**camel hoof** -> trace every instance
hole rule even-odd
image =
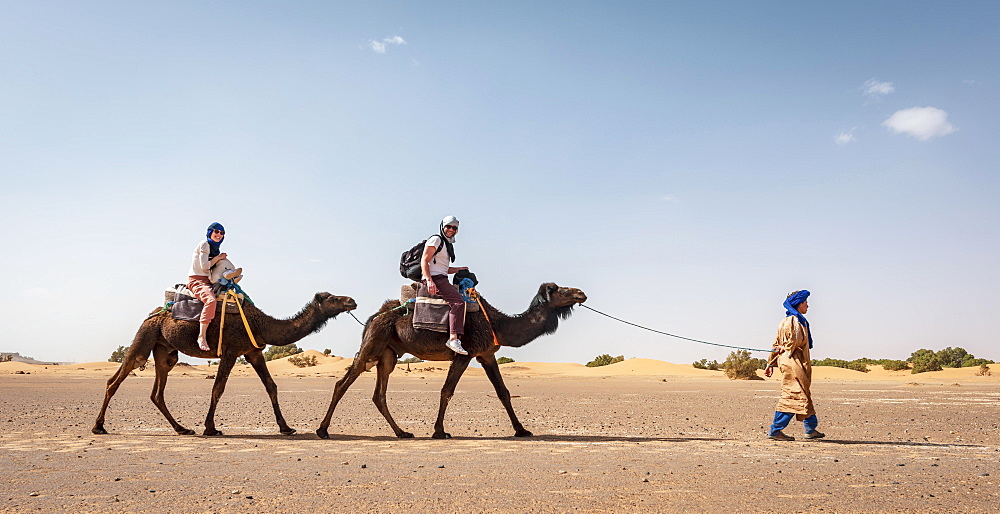
[[[176,430],[177,435],[194,435],[195,431],[190,429],[182,428],[180,430]]]
[[[287,436],[292,435],[296,433],[296,430],[292,428],[286,428],[280,431],[281,434]]]
[[[533,436],[533,433],[525,429],[521,429],[517,431],[516,430],[515,437],[529,437]]]
[[[401,439],[413,438],[414,434],[407,432],[401,432],[397,434],[397,437]]]
[[[96,426],[91,429],[93,434],[102,435],[107,435],[108,433],[104,428],[103,426]]]
[[[316,435],[322,439],[329,439],[329,435],[327,430],[322,428],[316,430]]]
[[[223,432],[218,430],[212,429],[213,430],[206,429],[203,433],[203,435],[208,436],[219,436],[223,435]]]
[[[435,432],[432,436],[432,438],[437,439],[448,439],[452,437],[451,434],[444,432]]]

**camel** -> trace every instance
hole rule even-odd
[[[291,435],[297,431],[288,426],[280,411],[277,396],[277,386],[268,372],[262,350],[268,344],[279,346],[291,344],[323,328],[327,321],[343,312],[355,309],[357,305],[353,298],[321,292],[297,314],[287,320],[277,320],[267,315],[247,301],[243,306],[250,328],[261,349],[253,345],[238,315],[228,314],[229,322],[225,329],[223,346],[214,383],[209,411],[206,417],[204,435],[223,435],[215,426],[214,416],[217,405],[237,358],[244,356],[254,369],[261,380],[269,396],[281,435]],[[107,434],[104,425],[106,410],[114,394],[133,369],[144,366],[152,352],[156,374],[150,399],[179,435],[191,435],[195,432],[179,424],[171,415],[164,401],[164,392],[168,374],[178,361],[178,352],[198,358],[213,359],[218,356],[220,312],[213,321],[208,330],[209,351],[200,350],[196,341],[199,330],[199,321],[176,320],[167,312],[160,310],[153,312],[141,325],[118,370],[107,382],[106,396],[92,430],[94,434]]]
[[[525,437],[533,435],[518,420],[512,407],[510,394],[503,381],[495,355],[501,346],[522,347],[542,335],[552,334],[557,328],[559,320],[567,318],[576,304],[585,302],[587,298],[583,291],[573,288],[563,288],[551,282],[541,285],[526,312],[515,316],[506,315],[480,297],[483,311],[467,313],[462,343],[469,355],[456,354],[445,346],[448,334],[412,328],[412,318],[399,309],[400,301],[394,300],[386,301],[378,312],[367,320],[360,349],[346,375],[336,383],[328,411],[316,433],[320,438],[329,439],[328,429],[335,408],[352,383],[365,371],[377,365],[377,382],[372,400],[398,438],[412,438],[414,434],[402,430],[393,419],[387,407],[386,394],[389,375],[394,370],[398,358],[406,352],[427,361],[451,361],[446,380],[440,394],[440,404],[432,438],[441,439],[452,437],[444,428],[444,417],[449,402],[463,373],[474,357],[482,365],[509,417],[517,437]],[[499,345],[494,343],[494,334]]]

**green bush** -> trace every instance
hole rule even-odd
[[[123,362],[126,352],[126,346],[119,346],[111,355],[108,360],[110,362],[114,362],[119,363]]]
[[[812,366],[830,366],[843,368],[858,371],[865,372],[869,371],[865,362],[860,360],[848,361],[840,359],[825,358],[820,360],[814,359],[812,361]]]
[[[503,356],[500,357],[496,359],[498,364],[503,364],[515,362],[515,360],[511,358]]]
[[[893,360],[885,359],[881,364],[885,370],[892,371],[900,371],[909,369],[909,362],[902,360]]]
[[[315,355],[305,356],[296,354],[289,357],[288,360],[290,363],[298,367],[308,367],[317,365],[317,360]]]
[[[323,354],[327,356],[330,356],[332,352],[332,350],[328,348],[329,349],[324,349]]]
[[[244,356],[242,356],[237,359],[236,363],[240,365],[246,365],[249,363],[248,362]]]
[[[624,361],[624,356],[613,357],[608,354],[598,355],[593,361],[586,363],[586,367],[596,367],[608,365]]]
[[[397,363],[405,364],[412,363],[419,363],[424,361],[420,359],[417,357],[413,356],[398,360]]]
[[[264,353],[264,358],[268,361],[291,356],[303,352],[303,350],[294,344],[283,346],[270,346]]]
[[[708,361],[708,359],[702,359],[693,363],[692,362],[692,366],[698,369],[715,370],[720,370],[720,365],[716,360]]]
[[[918,373],[932,371],[939,371],[943,369],[939,359],[933,350],[926,349],[921,349],[912,353],[910,358],[906,360],[912,363],[911,373],[915,374]]]
[[[755,380],[764,380],[756,374],[756,369],[763,369],[766,365],[767,361],[765,359],[751,358],[749,350],[739,350],[731,352],[722,366],[728,378],[732,379]]]
[[[976,376],[991,376],[990,368],[987,364],[983,363],[984,364],[980,364],[979,369],[976,374]]]

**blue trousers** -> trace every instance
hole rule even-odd
[[[773,422],[770,428],[769,435],[773,435],[784,429],[795,416],[794,413],[776,412],[775,413]],[[806,433],[810,433],[816,430],[818,423],[818,419],[815,414],[804,419],[803,422]]]

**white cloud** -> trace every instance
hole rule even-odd
[[[932,138],[946,135],[958,130],[947,120],[948,112],[932,107],[915,107],[904,109],[896,112],[883,122],[883,126],[887,127],[894,133],[907,135],[922,141],[926,141]]]
[[[982,84],[982,82],[977,80],[973,80],[969,79],[971,80],[963,80],[963,84],[964,83],[971,86],[977,86]]]
[[[667,194],[662,196],[661,195],[661,200],[665,202],[670,202],[675,200],[677,198],[673,195],[671,194]]]
[[[847,132],[843,132],[834,137],[835,144],[842,145],[855,142],[857,141],[854,135],[854,129]]]
[[[386,54],[388,45],[395,45],[397,46],[406,45],[407,43],[401,36],[395,35],[391,37],[384,38],[380,41],[372,40],[369,42],[369,46],[375,53],[382,54]]]
[[[868,80],[859,88],[868,99],[868,101],[876,101],[880,100],[882,96],[893,93],[895,89],[891,82],[880,82],[873,78]]]

